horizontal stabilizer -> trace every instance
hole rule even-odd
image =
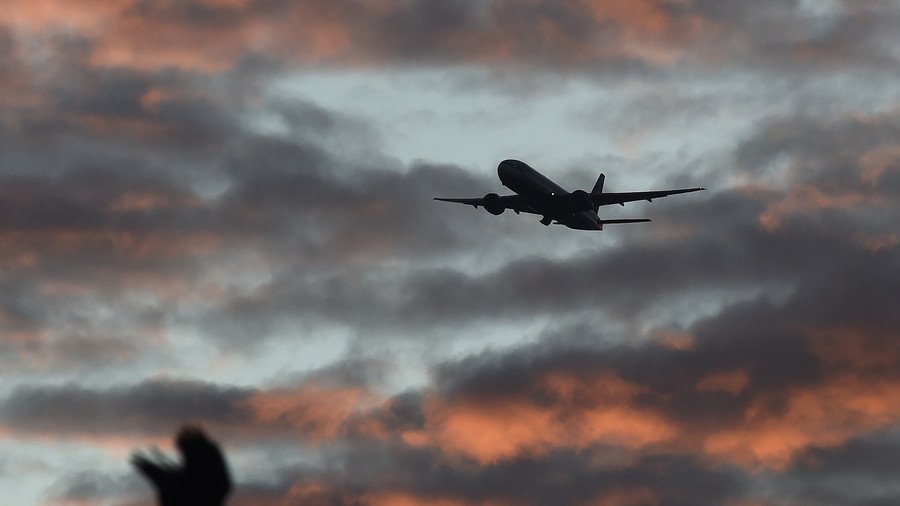
[[[650,219],[613,219],[609,220],[601,220],[602,225],[611,224],[620,224],[633,223],[650,222]]]

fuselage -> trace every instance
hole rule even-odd
[[[602,228],[600,220],[595,211],[584,211],[572,213],[571,209],[558,206],[559,199],[552,199],[556,195],[565,195],[570,193],[525,163],[518,160],[509,159],[501,162],[498,166],[498,175],[502,184],[527,200],[530,207],[537,213],[542,215],[547,219],[552,219],[570,228],[582,230],[598,230]]]

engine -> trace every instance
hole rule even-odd
[[[505,209],[505,207],[501,200],[500,196],[495,193],[487,193],[484,198],[484,208],[490,213],[494,215],[499,215],[503,213]]]
[[[576,190],[571,193],[572,203],[572,212],[580,212],[593,210],[595,206],[587,192],[583,190]]]

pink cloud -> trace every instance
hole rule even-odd
[[[596,2],[573,0],[560,2],[561,16],[553,16],[537,2],[504,2],[488,5],[457,5],[462,21],[442,23],[427,18],[427,11],[434,8],[426,3],[386,2],[382,0],[286,3],[269,6],[261,2],[232,0],[194,0],[193,5],[206,10],[209,20],[185,14],[187,7],[177,2],[138,3],[132,0],[94,0],[35,2],[14,0],[0,16],[0,23],[11,24],[36,34],[60,29],[78,33],[96,42],[89,61],[96,66],[124,66],[148,70],[175,67],[215,73],[231,68],[241,56],[253,52],[275,56],[289,62],[367,65],[405,61],[409,59],[466,62],[499,62],[531,59],[536,44],[545,48],[545,63],[560,64],[600,62],[624,58],[667,66],[679,58],[688,44],[697,39],[709,21],[696,14],[676,14],[659,0]],[[408,50],[414,46],[420,48],[418,53]],[[401,19],[405,24],[394,26]],[[570,26],[577,19],[579,26]]]
[[[836,446],[855,436],[880,429],[900,422],[900,412],[896,408],[900,400],[900,382],[887,379],[866,380],[850,373],[830,378],[825,384],[807,388],[797,387],[788,392],[785,409],[773,413],[764,406],[772,400],[766,395],[759,396],[745,412],[743,421],[733,426],[723,427],[704,436],[703,450],[710,455],[750,467],[782,469],[800,452],[811,446]]]

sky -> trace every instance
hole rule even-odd
[[[153,505],[153,491],[128,466],[131,452],[155,446],[172,455],[172,437],[185,422],[199,424],[224,447],[235,483],[232,505],[493,506],[522,505],[892,505],[900,503],[900,72],[900,3],[890,0],[306,0],[4,0],[0,13],[0,489],[9,505]],[[603,171],[609,192],[704,186],[708,191],[601,209],[602,218],[651,218],[653,222],[586,232],[539,225],[537,216],[489,213],[431,199],[503,193],[495,168],[505,158],[522,159],[567,189],[589,188]]]

